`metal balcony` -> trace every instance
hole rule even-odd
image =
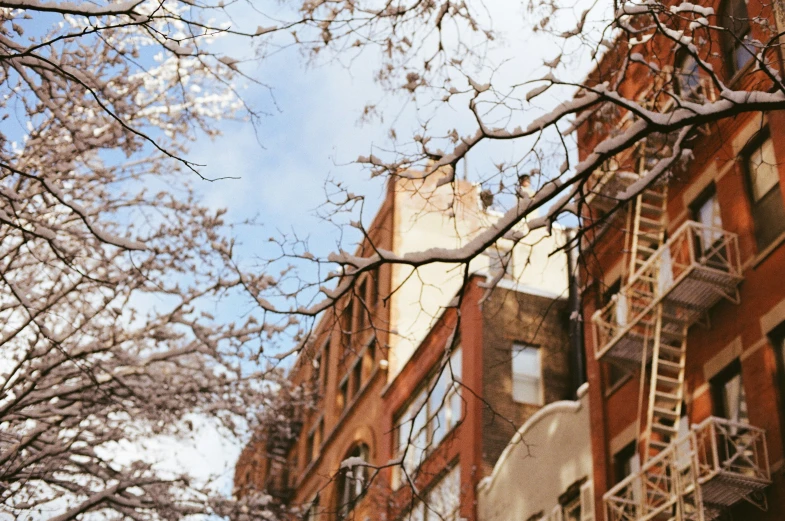
[[[640,365],[645,340],[650,339],[653,333],[655,306],[663,303],[663,316],[662,337],[675,337],[683,336],[684,328],[692,325],[722,298],[738,302],[737,287],[742,277],[737,235],[720,229],[709,227],[693,221],[687,221],[630,277],[628,282],[612,300],[592,317],[596,332],[595,355],[597,359],[607,358],[623,365]]]
[[[762,490],[771,483],[767,449],[764,430],[746,424],[709,416],[703,423],[693,426],[688,436],[674,443],[646,463],[640,471],[628,476],[603,495],[607,521],[644,521],[652,519],[674,521],[709,521],[718,517],[724,509],[750,497],[752,493]]]
[[[693,444],[698,481],[700,485],[703,504],[719,507],[728,507],[748,497],[754,492],[762,490],[771,483],[770,469],[764,430],[744,423],[734,422],[721,418],[711,417],[692,428]]]

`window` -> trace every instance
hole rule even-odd
[[[393,485],[395,489],[404,481],[403,470],[410,476],[415,472],[430,451],[437,446],[444,438],[460,421],[463,406],[459,384],[462,373],[461,348],[456,346],[451,355],[448,363],[438,376],[431,377],[415,395],[413,399],[396,417],[397,434],[395,440],[397,458],[403,458],[402,467],[395,467],[393,478]]]
[[[778,375],[777,380],[779,384],[779,403],[780,411],[785,410],[785,323],[781,323],[771,334],[772,345],[774,348]],[[781,433],[782,431],[783,441],[785,441],[785,415],[780,415],[780,420],[782,424]]]
[[[425,501],[416,500],[413,508],[401,518],[401,521],[456,521],[460,519],[459,515],[461,494],[460,475],[459,465],[454,465],[427,493],[422,495]]]
[[[350,298],[345,307],[340,321],[342,344],[341,348],[344,355],[351,346],[352,335],[354,328],[354,303]]]
[[[704,252],[711,248],[714,244],[722,238],[721,228],[723,227],[720,212],[720,208],[714,184],[698,198],[693,206],[693,218],[707,229],[700,230],[699,237],[698,251]]]
[[[361,360],[358,360],[353,367],[351,376],[350,380],[351,386],[350,399],[354,399],[357,395],[361,387],[362,373],[362,367]]]
[[[699,67],[697,60],[686,48],[682,48],[676,53],[675,66],[675,79],[674,86],[676,93],[686,100],[695,101],[701,98]]]
[[[374,367],[376,354],[376,341],[373,337],[367,345],[363,354],[362,361],[362,370],[365,378],[367,379],[372,375]]]
[[[741,365],[738,359],[737,359],[715,377],[711,382],[712,390],[714,401],[714,411],[715,415],[725,418],[734,422],[743,423],[748,423],[748,414],[745,391],[741,375]]]
[[[732,77],[743,68],[753,57],[755,51],[751,43],[749,19],[746,0],[725,0],[720,7],[719,23],[725,30],[721,36],[721,40],[725,62],[728,69],[728,78]]]
[[[339,393],[336,395],[337,401],[337,408],[339,411],[344,409],[348,403],[348,378],[345,378],[341,384],[339,389]]]
[[[323,437],[323,420],[321,417],[310,432],[307,438],[306,445],[306,463],[310,463],[318,457]]]
[[[366,308],[370,303],[366,301],[368,284],[369,279],[366,275],[362,280],[357,288],[356,293],[361,301],[356,304],[357,309],[356,311],[358,315],[355,323],[357,324],[356,330],[359,332],[365,331],[368,326],[368,312]]]
[[[367,466],[361,462],[368,462],[369,454],[368,446],[365,444],[360,444],[348,453],[341,465],[341,470],[338,485],[338,496],[339,500],[338,511],[338,515],[339,519],[345,519],[365,492],[367,483]]]
[[[752,147],[744,154],[744,158],[752,207],[752,213],[755,229],[755,237],[759,250],[763,250],[785,231],[785,206],[779,184],[779,175],[773,142],[766,133],[761,141],[754,142]]]
[[[321,385],[323,390],[327,387],[328,379],[328,373],[330,354],[331,339],[329,337],[325,342],[322,350],[322,354],[320,362],[321,364]]]
[[[377,268],[369,273],[368,278],[369,279],[367,297],[367,304],[370,309],[376,309],[377,303],[379,296],[379,289],[378,285],[380,284],[379,275],[379,269]]]
[[[313,458],[315,443],[315,431],[312,431],[308,436],[306,442],[306,463],[310,463],[315,458]]]
[[[303,517],[303,521],[316,521],[320,518],[319,509],[319,503],[320,499],[318,493],[311,502]]]
[[[594,519],[593,496],[593,488],[592,483],[586,476],[570,485],[563,494],[560,495],[558,499],[559,505],[553,509],[548,519],[557,519],[561,521],[590,521]]]
[[[526,403],[539,405],[543,405],[543,395],[541,381],[541,370],[540,349],[536,347],[520,344],[514,344],[512,350],[512,397],[514,401],[521,403]]]
[[[637,441],[633,441],[618,452],[614,457],[614,466],[615,482],[617,483],[629,476],[636,473],[640,470],[640,465],[637,450]]]
[[[621,292],[621,279],[619,278],[612,283],[602,294],[601,303],[601,308],[603,308],[612,301],[616,301],[615,314],[614,319],[615,317],[616,324],[623,327],[627,324],[627,317],[628,309],[626,295]]]

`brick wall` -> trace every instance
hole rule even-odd
[[[497,287],[483,305],[483,396],[487,405],[483,408],[482,422],[483,438],[482,443],[483,465],[483,475],[489,475],[496,461],[518,428],[539,409],[540,405],[516,403],[512,398],[512,343],[519,342],[535,346],[541,349],[542,378],[544,390],[544,404],[570,398],[569,349],[567,300],[529,294]]]

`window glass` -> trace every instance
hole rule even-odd
[[[311,502],[303,518],[306,521],[317,521],[319,518],[319,496],[318,494]]]
[[[340,501],[338,515],[339,519],[345,519],[351,511],[364,492],[367,476],[367,466],[360,464],[356,464],[342,469],[341,481],[339,481],[339,495]],[[369,451],[368,446],[364,444],[360,444],[349,453],[345,459],[354,458],[359,458],[365,462],[369,462]]]
[[[700,84],[699,69],[698,64],[694,57],[686,51],[679,55],[677,68],[676,69],[678,93],[688,99],[696,95]]]
[[[779,177],[772,139],[768,138],[760,147],[753,151],[748,160],[752,194],[754,202],[758,202],[773,188],[778,184]]]
[[[711,194],[703,203],[699,205],[696,211],[696,217],[699,223],[708,228],[714,228],[718,230],[722,230],[722,223],[719,204],[716,194]],[[722,235],[720,231],[716,231],[705,229],[700,232],[701,244],[702,250],[707,250],[717,241],[721,239]]]
[[[723,402],[723,416],[728,419],[736,422],[747,423],[748,419],[746,397],[740,374],[737,374],[725,382],[722,388]]]
[[[453,350],[448,364],[441,373],[428,379],[412,401],[397,417],[396,455],[403,460],[402,465],[407,474],[412,476],[430,451],[437,446],[457,424],[460,420],[462,412],[462,403],[459,383],[462,369],[461,358],[462,350],[458,347]],[[393,488],[399,487],[405,481],[400,467],[395,467],[393,475]]]
[[[424,496],[425,502],[417,500],[414,506],[403,519],[407,521],[458,521],[459,517],[461,489],[460,484],[460,467],[456,465],[429,490]]]
[[[350,398],[354,399],[359,392],[361,386],[362,380],[362,369],[361,360],[358,360],[355,364],[352,371],[351,382],[351,391]]]
[[[515,402],[537,404],[542,405],[541,380],[541,373],[540,350],[535,347],[518,344],[514,344],[512,351],[512,397]]]
[[[430,508],[437,517],[435,519],[443,519],[446,521],[457,519],[458,512],[460,505],[460,473],[459,466],[455,465],[433,488],[428,495]]]
[[[773,141],[768,137],[760,146],[747,153],[745,158],[752,206],[752,215],[755,226],[755,237],[759,250],[764,249],[785,231],[785,206],[779,184],[779,175],[774,150]]]
[[[581,521],[581,507],[580,496],[577,496],[564,506],[563,511],[563,521]]]
[[[727,62],[730,68],[731,76],[743,68],[752,58],[755,51],[750,42],[750,28],[746,0],[726,0],[723,6],[720,21],[722,25],[727,31],[722,36]]]

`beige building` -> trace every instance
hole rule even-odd
[[[498,460],[491,474],[479,483],[477,493],[479,521],[589,521],[594,519],[592,483],[592,459],[589,427],[588,384],[584,384],[578,391],[578,400],[553,402],[545,406],[536,413],[518,430]]]
[[[396,210],[392,230],[392,251],[399,255],[441,248],[453,250],[464,246],[481,232],[491,227],[502,217],[502,213],[486,210],[481,206],[478,186],[464,181],[437,187],[438,177],[432,176],[425,180],[401,180],[393,185],[393,206]],[[389,339],[390,354],[388,380],[394,378],[432,327],[436,318],[464,284],[464,271],[461,267],[447,263],[436,263],[419,267],[414,275],[412,267],[401,264],[391,265],[391,288],[399,288],[390,297],[390,322],[394,327]],[[502,239],[471,262],[469,272],[493,275],[502,269],[505,273],[500,282],[501,287],[555,298],[567,296],[566,255],[562,252],[552,255],[565,241],[565,231],[555,225],[551,233],[543,228],[531,232],[517,244],[510,240]]]

